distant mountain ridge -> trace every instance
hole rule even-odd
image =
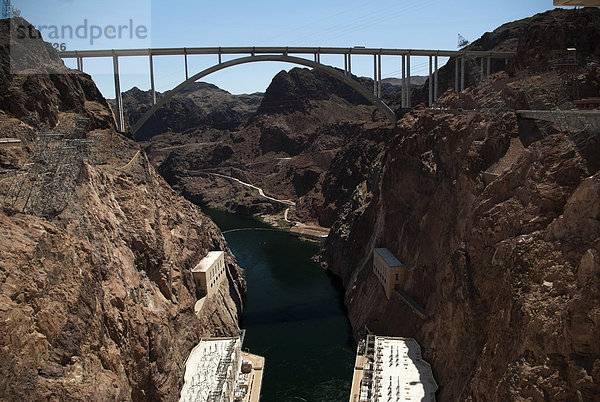
[[[184,89],[170,100],[151,117],[136,135],[136,140],[145,140],[156,134],[170,131],[177,132],[183,132],[189,129],[203,127],[212,127],[229,130],[237,129],[244,125],[247,121],[256,111],[263,97],[262,93],[234,95],[212,84],[204,82],[197,82]],[[152,105],[152,95],[150,91],[144,91],[135,87],[123,93],[123,102],[127,121],[131,127]],[[156,92],[157,100],[166,95],[171,91],[163,93]]]

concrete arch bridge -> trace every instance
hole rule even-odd
[[[496,52],[460,50],[454,51],[446,50],[391,49],[358,47],[346,48],[316,47],[205,47],[203,48],[170,48],[66,51],[59,52],[59,56],[64,59],[77,59],[77,69],[84,72],[84,58],[112,58],[117,109],[116,116],[118,130],[125,131],[125,126],[119,69],[119,58],[149,56],[149,74],[153,102],[153,106],[130,128],[133,136],[152,115],[173,96],[196,81],[217,71],[234,66],[248,63],[269,61],[293,63],[322,71],[345,83],[362,95],[381,111],[394,124],[396,120],[395,114],[381,99],[382,94],[381,71],[382,56],[397,56],[401,58],[402,83],[402,108],[411,108],[410,89],[411,67],[411,57],[429,57],[429,105],[438,98],[438,57],[455,57],[455,90],[463,90],[465,79],[465,60],[480,59],[481,75],[490,74],[492,59],[507,59],[514,56],[514,52]],[[184,57],[186,79],[157,102],[155,88],[154,57],[180,55]],[[368,88],[352,78],[352,55],[373,55],[373,89]],[[217,55],[217,64],[190,76],[188,66],[188,55]],[[321,63],[320,57],[325,54],[343,56],[344,64],[343,70]],[[223,55],[235,55],[240,56],[223,62]],[[313,56],[306,59],[306,55]]]

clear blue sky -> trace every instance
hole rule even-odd
[[[87,20],[88,29],[92,24],[107,30],[109,38],[103,36],[90,43],[91,33],[84,39],[58,37],[52,40],[49,28],[41,29],[46,40],[64,43],[68,49],[228,46],[355,46],[399,48],[456,49],[458,33],[472,41],[504,23],[530,16],[553,8],[552,0],[459,1],[437,0],[305,0],[301,1],[251,0],[193,1],[123,0],[13,0],[13,5],[23,11],[23,16],[36,26],[68,25],[75,29]],[[274,75],[281,70],[294,67],[288,64],[268,62],[243,65],[218,72],[204,79],[234,93],[246,93],[265,90]],[[171,89],[185,78],[183,57],[155,57],[156,88],[161,91]],[[124,91],[135,85],[142,89],[149,89],[148,57],[121,61],[121,86]],[[91,74],[106,97],[114,97],[114,86],[112,76],[112,59],[95,60],[85,59],[85,71]],[[216,56],[189,56],[190,75],[216,63]],[[353,60],[353,74],[372,76],[372,58],[355,56]],[[385,57],[382,64],[383,77],[400,76],[400,58]],[[139,36],[129,37],[127,27],[119,39],[110,27],[122,24],[129,25],[129,19],[132,27],[143,26]],[[416,58],[412,62],[412,74],[426,74],[427,60]],[[321,61],[343,68],[343,58],[339,56],[322,57]]]

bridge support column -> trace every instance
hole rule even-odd
[[[352,68],[351,57],[351,53],[349,53],[348,56],[348,74],[351,78],[352,74]]]
[[[381,55],[374,55],[374,83],[373,92],[376,97],[380,98],[381,96]]]
[[[78,71],[83,72],[83,58],[81,57],[77,57],[77,67]]]
[[[314,60],[316,63],[320,63],[320,55],[319,53],[315,53],[314,56]]]
[[[438,55],[436,55],[434,60],[434,100],[437,100],[439,96],[439,90],[438,92],[439,87],[438,82]]]
[[[407,97],[407,102],[406,106],[407,108],[411,108],[411,83],[410,62],[410,51],[407,56],[407,93],[406,91]]]
[[[152,54],[150,51],[149,58],[150,78],[151,89],[152,99],[152,104],[155,105],[156,103],[155,79],[154,75],[153,58]]]
[[[433,103],[433,65],[433,58],[430,54],[429,58],[429,62],[428,67],[429,65],[429,71],[428,86],[429,91],[428,106],[431,107]]]
[[[186,81],[189,77],[188,68],[188,59],[187,50],[188,49],[184,48],[184,55],[185,71]]]
[[[123,106],[122,96],[120,87],[119,68],[118,61],[118,57],[113,51],[113,68],[114,72],[115,92],[115,97],[117,109],[116,112],[116,116],[117,130],[121,132],[125,131],[124,119]]]
[[[491,58],[489,55],[487,58],[487,76],[491,75]]]
[[[347,77],[348,75],[348,54],[344,54],[344,73]]]
[[[456,92],[459,92],[459,56],[455,57],[455,83],[454,88]]]
[[[406,79],[406,55],[403,54],[402,57],[402,70],[401,68],[402,74],[402,83],[401,96],[401,100],[402,108],[406,108],[406,94],[407,90]]]
[[[377,64],[378,62],[378,78],[377,97],[381,99],[382,95],[382,84],[381,80],[382,80],[381,76],[382,70],[382,57],[380,53],[377,57],[378,59]]]
[[[463,91],[465,86],[465,58],[463,55],[461,58],[461,74],[460,91]]]
[[[484,59],[483,56],[480,60],[480,72],[482,80],[482,82],[485,77],[484,63]]]

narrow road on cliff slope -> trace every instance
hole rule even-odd
[[[269,200],[291,206],[297,205],[292,201],[288,200],[282,200],[271,197],[266,195],[262,189],[258,187],[248,183],[246,183],[236,178],[216,173],[207,173],[210,175],[220,177],[237,182],[247,187],[253,188],[258,191],[259,195]]]

